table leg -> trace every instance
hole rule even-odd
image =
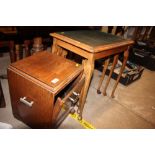
[[[110,58],[108,58],[107,60],[106,58],[104,65],[101,77],[98,85],[97,92],[98,94],[102,94],[101,93],[100,89],[105,76],[106,71],[109,64]]]
[[[121,76],[124,70],[128,59],[129,53],[129,52],[127,49],[124,53],[124,58],[122,66],[120,70],[119,76],[118,76],[115,84],[111,94],[111,97],[114,98],[114,93],[115,91]]]
[[[51,47],[53,55],[54,54],[58,53],[57,52],[57,49],[58,45],[56,43],[56,39],[53,39],[53,45]]]
[[[86,99],[90,83],[92,75],[93,75],[94,67],[94,61],[92,60],[84,60],[83,63],[84,67],[85,81],[84,87],[83,87],[79,101],[79,107],[78,111],[79,115],[79,119],[82,119],[82,114],[85,102],[86,102]]]
[[[114,58],[110,72],[110,73],[107,80],[105,87],[103,91],[103,95],[106,96],[106,91],[108,86],[113,72],[115,67],[118,60],[118,56],[120,56],[118,54],[114,56]]]

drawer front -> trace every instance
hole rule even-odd
[[[53,101],[53,94],[52,94],[47,90],[40,86],[36,84],[24,77],[18,74],[11,70],[8,70],[8,77],[9,85],[11,100],[12,108],[14,116],[22,121],[28,125],[33,128],[51,128],[52,122]]]

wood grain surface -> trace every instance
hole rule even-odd
[[[64,91],[64,88],[68,87],[70,83],[80,75],[83,70],[82,65],[77,65],[76,63],[59,56],[43,51],[31,56],[11,64],[8,69],[8,78],[12,109],[14,116],[18,119],[22,121],[32,128],[53,128],[53,124],[55,124],[56,118],[61,110],[63,102],[60,106],[56,100],[62,100],[58,98],[61,97],[61,92]],[[24,98],[27,102],[25,103],[20,100]],[[33,100],[33,105],[29,106],[30,104]],[[50,82],[54,79],[54,83]]]
[[[33,55],[15,63],[12,63],[10,67],[12,69],[16,70],[25,76],[30,76],[36,80],[46,85],[54,92],[56,93],[66,85],[80,73],[83,69],[81,65],[75,63],[75,62],[68,60],[64,58],[45,51],[44,52],[36,53],[34,57]],[[55,80],[54,81],[54,82],[51,81]]]

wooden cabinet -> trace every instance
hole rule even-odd
[[[58,98],[62,99],[63,94],[65,94],[66,89],[68,89],[73,81],[75,81],[83,71],[83,67],[81,65],[77,65],[76,63],[59,56],[57,56],[48,52],[44,51],[31,56],[24,59],[11,64],[8,69],[8,77],[10,93],[13,113],[16,118],[22,121],[32,128],[52,128],[55,123],[56,119],[53,117],[57,117],[62,107],[61,103],[55,102]]]

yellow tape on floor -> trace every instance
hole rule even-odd
[[[83,119],[81,120],[78,119],[78,115],[75,113],[73,114],[69,114],[69,116],[73,118],[75,120],[79,122],[84,128],[89,129],[96,129],[93,127],[94,126],[90,124],[90,123]]]

